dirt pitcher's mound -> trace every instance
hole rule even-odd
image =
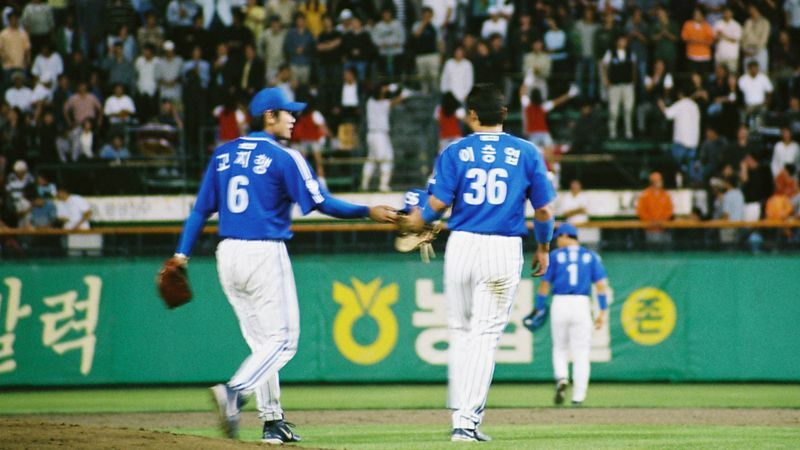
[[[5,419],[0,419],[0,449],[51,449],[55,448],[104,449],[151,448],[163,448],[193,450],[202,449],[246,449],[265,448],[257,443],[248,443],[244,442],[176,434],[138,429],[99,427],[60,423],[29,419]]]

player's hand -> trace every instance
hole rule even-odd
[[[601,310],[598,314],[594,321],[594,325],[597,330],[601,329],[605,322],[607,317],[607,310]]]
[[[534,255],[532,264],[533,276],[536,277],[540,277],[546,273],[549,265],[549,249],[545,246],[539,245]]]
[[[383,205],[373,206],[369,208],[369,218],[376,222],[381,223],[395,223],[397,219],[397,213],[396,209]]]
[[[411,212],[406,215],[401,215],[398,220],[399,227],[398,227],[401,233],[418,233],[422,231],[426,225],[421,213],[422,209],[418,207],[414,207]]]

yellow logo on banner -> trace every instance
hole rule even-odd
[[[621,312],[621,320],[624,331],[634,342],[643,345],[657,345],[671,335],[676,323],[676,308],[674,303],[667,293],[659,289],[651,287],[647,287],[636,290],[626,299]]]
[[[366,284],[355,278],[351,278],[353,288],[338,282],[334,282],[333,289],[333,299],[342,306],[335,318],[333,326],[334,341],[341,354],[350,361],[357,364],[368,365],[376,364],[387,357],[395,347],[398,337],[398,323],[390,306],[398,301],[398,285],[394,283],[382,287],[380,277]],[[359,318],[370,316],[377,323],[378,329],[377,337],[371,344],[363,345],[356,341],[353,334],[354,327]]]

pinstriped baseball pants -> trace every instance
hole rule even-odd
[[[296,353],[299,336],[299,314],[296,289],[292,270],[285,244],[281,241],[252,241],[225,239],[217,247],[217,266],[221,285],[239,321],[241,332],[251,351],[229,382],[229,386],[244,393],[255,392],[260,419],[265,420],[278,420],[283,418],[283,411],[280,404],[280,392],[278,372]]]
[[[474,429],[481,423],[485,405],[495,366],[495,354],[499,339],[508,322],[511,307],[520,280],[523,263],[522,241],[520,237],[475,234],[467,232],[453,231],[448,239],[445,255],[444,282],[448,316],[449,337],[448,368],[448,406],[452,411],[452,428]]]

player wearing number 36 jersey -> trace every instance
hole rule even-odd
[[[556,195],[547,177],[543,157],[533,144],[502,132],[502,123],[506,114],[505,100],[499,90],[491,85],[477,85],[467,98],[468,122],[474,133],[448,146],[439,156],[429,187],[430,194],[427,205],[398,220],[413,231],[439,218],[448,206],[452,207],[448,228],[452,230],[446,246],[444,286],[448,309],[449,344],[448,367],[448,406],[452,412],[452,441],[482,441],[490,439],[479,430],[494,369],[494,358],[499,339],[506,326],[523,267],[523,238],[529,233],[524,221],[526,203],[530,202],[535,210],[534,230],[538,244],[534,259],[534,275],[540,276],[547,270],[553,227],[551,203]]]
[[[225,434],[236,438],[241,403],[245,394],[255,393],[260,418],[264,421],[262,440],[274,444],[300,440],[283,421],[278,376],[278,372],[296,353],[299,335],[299,315],[294,277],[284,241],[293,237],[290,229],[292,204],[298,204],[303,214],[316,210],[338,218],[370,218],[379,222],[394,222],[395,211],[383,206],[370,207],[355,205],[336,199],[321,187],[313,171],[300,153],[277,142],[290,139],[295,119],[291,113],[303,110],[305,104],[288,101],[279,88],[268,88],[259,92],[250,104],[251,116],[264,120],[264,129],[220,146],[213,154],[200,188],[194,208],[185,224],[176,255],[185,263],[195,241],[208,217],[215,212],[219,212],[219,234],[222,239],[217,248],[217,267],[221,285],[240,323],[241,331],[251,351],[228,383],[214,386],[212,390]]]

